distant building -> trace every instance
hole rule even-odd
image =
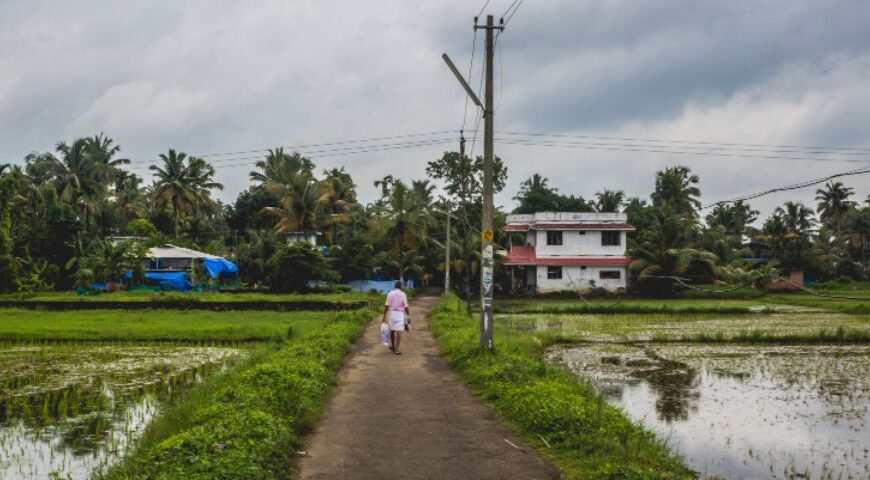
[[[502,263],[511,269],[512,291],[548,292],[570,290],[584,290],[596,287],[602,287],[610,291],[624,291],[626,287],[627,266],[630,260],[626,255],[626,233],[635,229],[627,221],[627,215],[619,213],[540,212],[533,214],[510,214],[502,231],[524,234],[523,244],[512,244]]]
[[[320,232],[310,231],[294,231],[281,234],[285,239],[288,245],[291,245],[295,243],[304,242],[310,243],[313,246],[317,246],[317,238]]]

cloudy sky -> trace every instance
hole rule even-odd
[[[301,146],[323,169],[344,165],[357,180],[362,200],[374,200],[373,181],[389,173],[407,179],[425,177],[426,162],[457,146],[450,139],[463,124],[465,96],[439,56],[447,51],[463,71],[468,69],[473,41],[472,20],[485,1],[162,1],[138,2],[96,1],[57,2],[0,0],[0,162],[20,162],[28,152],[50,150],[56,141],[104,132],[116,140],[139,173],[170,147],[199,155],[246,152],[212,156],[226,190],[218,195],[226,201],[248,186],[247,173],[263,148]],[[660,1],[525,0],[500,37],[496,67],[496,129],[500,132],[533,132],[562,137],[522,137],[499,133],[496,151],[508,165],[511,180],[496,202],[511,208],[520,181],[538,171],[562,192],[590,196],[604,187],[646,197],[652,189],[654,172],[668,165],[685,164],[699,175],[705,203],[870,165],[870,153],[774,148],[745,145],[784,145],[870,148],[870,2],[860,0]],[[765,212],[787,199],[813,203],[813,188],[765,197],[752,203]],[[870,191],[870,174],[844,179],[864,199]],[[478,36],[472,84],[480,78],[482,34]],[[492,0],[486,11],[499,17],[511,1]],[[474,110],[469,108],[465,128],[474,129]],[[333,144],[340,141],[381,138],[370,142]],[[665,143],[660,140],[738,144]]]

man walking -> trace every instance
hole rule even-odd
[[[383,319],[381,323],[388,324],[390,331],[391,350],[397,355],[402,353],[399,350],[402,331],[406,329],[406,319],[405,314],[410,315],[409,307],[406,294],[402,289],[402,281],[395,281],[394,289],[387,294]],[[407,323],[410,324],[410,320],[407,318]]]

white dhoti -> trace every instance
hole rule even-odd
[[[405,319],[403,311],[389,311],[388,319],[389,319],[390,330],[395,331],[404,331],[405,327]]]

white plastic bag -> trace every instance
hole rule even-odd
[[[380,340],[383,346],[390,346],[390,331],[388,325],[385,323],[381,323],[380,336]]]

